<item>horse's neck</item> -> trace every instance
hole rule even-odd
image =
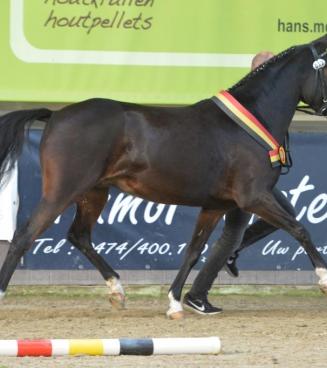
[[[287,132],[300,97],[300,89],[298,84],[299,78],[297,69],[289,65],[277,66],[266,72],[259,73],[243,86],[231,93],[255,115],[281,144]]]

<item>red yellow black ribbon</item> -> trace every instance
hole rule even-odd
[[[226,91],[222,91],[213,97],[215,103],[233,120],[244,129],[259,143],[268,151],[270,160],[273,167],[285,164],[286,160],[285,150],[275,139],[270,133],[258,120],[255,116],[234,98],[231,94]]]

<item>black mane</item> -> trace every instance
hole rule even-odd
[[[232,91],[239,87],[243,86],[245,84],[249,81],[251,80],[261,72],[267,69],[267,67],[274,64],[280,60],[281,60],[287,56],[294,51],[298,47],[294,46],[283,51],[260,65],[255,69],[249,73],[238,82],[230,88],[229,87],[228,91]]]

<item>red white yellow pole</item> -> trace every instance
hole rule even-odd
[[[75,355],[145,355],[190,354],[218,354],[222,348],[219,337],[202,337],[200,338],[156,338],[134,339],[58,339],[26,340],[0,340],[0,356],[14,356],[19,357],[30,356],[41,357]]]

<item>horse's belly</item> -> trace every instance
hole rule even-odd
[[[163,178],[156,180],[140,180],[136,178],[122,178],[115,181],[113,184],[121,190],[125,192],[145,199],[151,201],[159,203],[180,205],[201,206],[207,201],[207,195],[203,192],[195,189],[191,190],[185,187],[182,187],[176,184],[169,183]]]

